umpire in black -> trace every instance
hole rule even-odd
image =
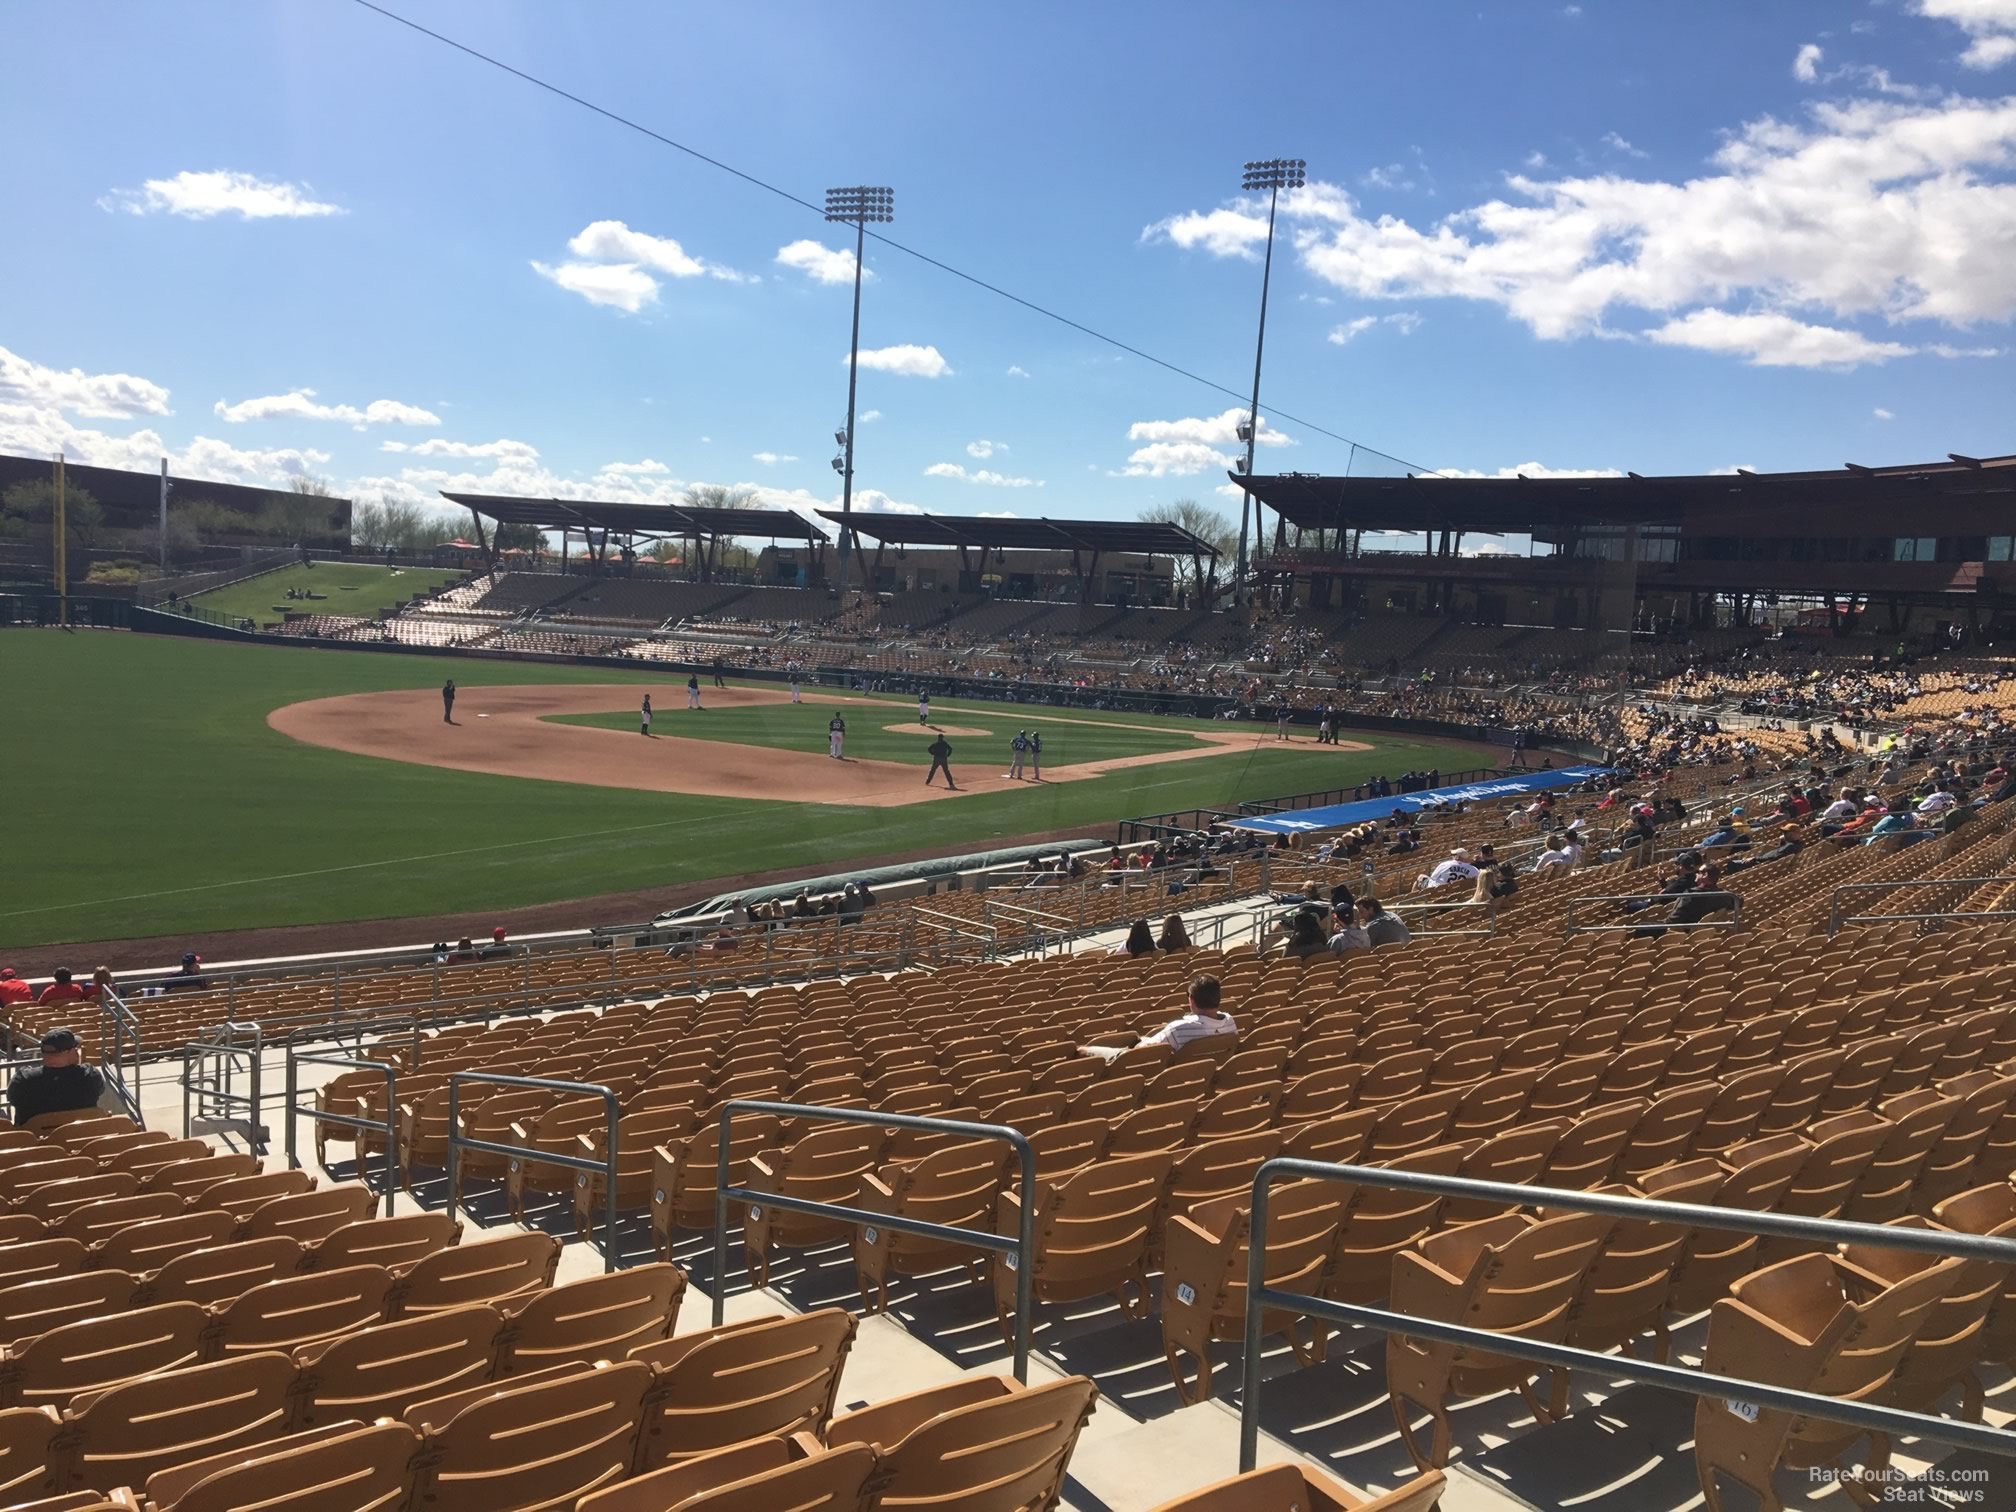
[[[55,1028],[46,1033],[40,1042],[42,1065],[17,1072],[6,1092],[15,1123],[24,1124],[40,1114],[85,1110],[97,1107],[104,1091],[103,1077],[97,1069],[81,1065],[81,1047],[78,1037],[70,1028]]]
[[[927,748],[932,758],[931,768],[927,776],[927,785],[931,785],[938,772],[942,770],[946,776],[948,790],[957,791],[949,765],[951,746],[941,732]]]

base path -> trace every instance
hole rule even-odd
[[[466,771],[646,791],[878,807],[951,800],[970,793],[1031,787],[996,773],[1006,756],[995,748],[953,749],[953,768],[961,784],[956,792],[924,784],[917,767],[899,762],[829,758],[823,751],[798,751],[671,734],[681,721],[707,717],[684,707],[683,688],[668,688],[654,714],[652,739],[627,731],[551,722],[550,716],[608,712],[636,707],[640,684],[473,686],[458,691],[453,725],[442,722],[439,690],[419,689],[348,695],[289,704],[268,714],[269,727],[305,743],[386,759]],[[1199,721],[1195,747],[1045,768],[1043,783],[1085,780],[1118,769],[1238,753],[1275,742],[1271,730],[1255,724],[1226,728]],[[707,689],[709,708],[787,702],[782,689]],[[817,706],[862,706],[885,714],[890,702],[821,692],[815,695]],[[1367,750],[1362,742],[1320,748],[1305,737],[1292,743],[1302,749]],[[1075,722],[1164,730],[1113,717]]]

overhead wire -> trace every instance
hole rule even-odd
[[[370,0],[352,0],[353,4],[581,108],[808,211],[824,216],[824,207],[774,183],[673,138],[649,126]],[[865,231],[867,238],[1104,344],[1246,404],[1250,396],[1022,296],[873,229]],[[1432,470],[1271,405],[1272,416],[1352,447],[1354,453],[1364,451],[1423,474]]]

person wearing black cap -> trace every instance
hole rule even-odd
[[[77,1035],[68,1028],[54,1028],[41,1039],[42,1065],[17,1072],[8,1086],[7,1095],[16,1124],[24,1124],[40,1114],[83,1110],[97,1107],[105,1085],[100,1071],[81,1065],[81,1048]]]
[[[200,956],[194,952],[187,952],[182,957],[179,971],[162,980],[160,984],[162,991],[205,990],[208,986],[207,978],[200,972]]]

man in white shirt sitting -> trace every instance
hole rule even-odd
[[[1189,987],[1187,1012],[1129,1046],[1081,1046],[1081,1053],[1095,1056],[1110,1062],[1130,1050],[1165,1044],[1178,1052],[1193,1041],[1219,1035],[1237,1035],[1237,1027],[1232,1017],[1220,1008],[1222,988],[1214,976],[1200,975],[1192,980]]]
[[[1440,887],[1456,881],[1473,881],[1478,874],[1477,869],[1470,861],[1467,848],[1459,847],[1417,881],[1417,891]]]

